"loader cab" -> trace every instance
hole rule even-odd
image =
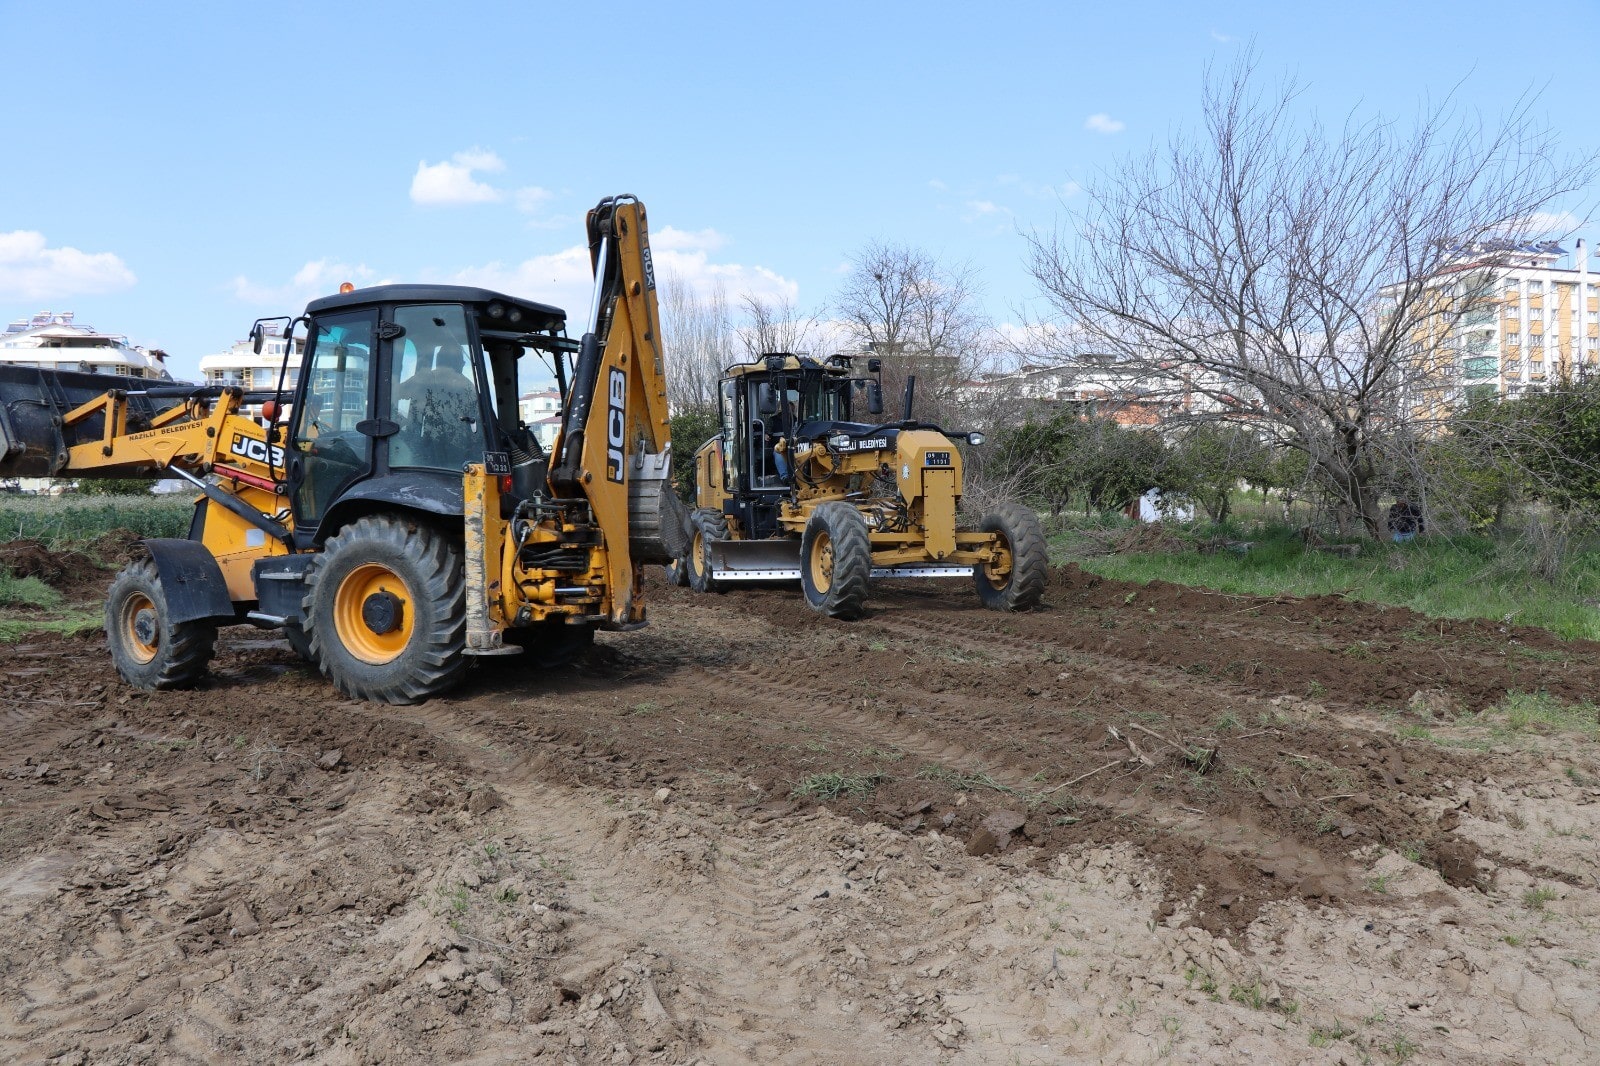
[[[566,386],[560,346],[565,343],[563,311],[474,287],[397,285],[360,289],[309,304],[306,351],[284,442],[284,474],[298,547],[319,543],[352,516],[383,507],[401,507],[458,518],[464,511],[462,472],[466,465],[484,462],[490,473],[510,475],[513,455],[528,459],[539,445],[517,415],[522,382],[546,372]],[[540,349],[553,356],[546,365],[529,355]]]

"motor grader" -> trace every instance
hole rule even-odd
[[[1036,514],[1020,505],[1006,505],[980,517],[974,529],[961,529],[957,517],[963,485],[963,459],[953,441],[982,444],[979,432],[950,433],[912,418],[915,378],[908,378],[901,419],[884,422],[880,358],[867,358],[865,376],[856,374],[857,356],[835,355],[824,361],[784,352],[726,369],[718,387],[722,430],[695,454],[695,509],[689,517],[690,546],[675,568],[696,591],[712,591],[741,581],[799,581],[808,604],[825,615],[846,619],[859,617],[874,578],[972,578],[983,606],[1000,610],[1024,610],[1039,604],[1047,579],[1045,540]]]
[[[630,629],[646,623],[641,568],[681,553],[681,509],[670,489],[670,441],[657,303],[644,206],[630,195],[605,199],[586,216],[596,296],[582,340],[569,339],[562,309],[479,288],[444,285],[382,285],[318,298],[280,329],[291,340],[274,389],[164,384],[12,366],[0,369],[0,476],[178,477],[194,487],[196,507],[187,539],[150,539],[111,585],[105,613],[109,651],[122,678],[143,689],[191,685],[208,669],[219,626],[245,624],[276,630],[349,696],[399,704],[424,700],[457,684],[473,657],[522,654],[536,667],[571,656],[601,629]],[[518,417],[519,377],[528,380],[541,365],[556,378],[562,399],[560,432],[548,454]],[[290,381],[291,342],[303,327],[304,349],[297,380]],[[262,319],[251,329],[258,353],[272,321]]]

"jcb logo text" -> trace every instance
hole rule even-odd
[[[230,453],[276,468],[282,468],[284,464],[283,448],[276,446],[269,447],[264,441],[235,434],[230,447]]]
[[[627,381],[625,372],[613,367],[609,373],[608,385],[607,450],[607,478],[616,483],[622,483],[624,479],[625,404]]]

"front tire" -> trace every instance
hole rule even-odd
[[[702,509],[694,512],[691,518],[691,541],[687,557],[689,586],[696,592],[724,591],[713,576],[711,546],[713,542],[730,538],[726,516],[711,510]]]
[[[461,681],[466,669],[464,567],[460,550],[447,535],[415,520],[386,514],[360,518],[333,536],[307,570],[303,619],[312,657],[340,691],[354,698],[393,704],[413,704],[443,693]]]
[[[975,587],[983,606],[991,610],[1020,611],[1034,608],[1041,601],[1048,579],[1048,558],[1044,533],[1037,516],[1033,511],[1015,504],[1007,504],[983,516],[979,526],[982,531],[996,534],[1004,556],[998,563],[982,563],[974,568]]]
[[[143,690],[162,690],[190,686],[204,675],[215,650],[216,626],[208,621],[171,622],[158,570],[152,558],[141,558],[127,565],[113,582],[108,593],[105,612],[105,627],[112,660],[120,676],[129,684]]]
[[[872,565],[869,533],[864,519],[855,507],[840,501],[820,504],[811,514],[802,536],[800,553],[802,586],[806,600],[813,609],[830,617],[851,620],[860,616],[867,594]]]

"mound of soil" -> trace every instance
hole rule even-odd
[[[73,549],[59,550],[51,549],[42,540],[25,538],[0,544],[0,567],[20,578],[33,577],[70,597],[91,598],[103,589],[110,576],[97,562],[97,558],[112,558],[98,546],[108,538],[128,531],[118,531],[101,536],[91,548],[92,554]],[[128,534],[136,540],[138,535]]]
[[[19,578],[35,577],[54,588],[61,588],[67,585],[69,574],[89,562],[78,552],[54,552],[41,541],[34,539],[20,539],[0,545],[0,565]]]

